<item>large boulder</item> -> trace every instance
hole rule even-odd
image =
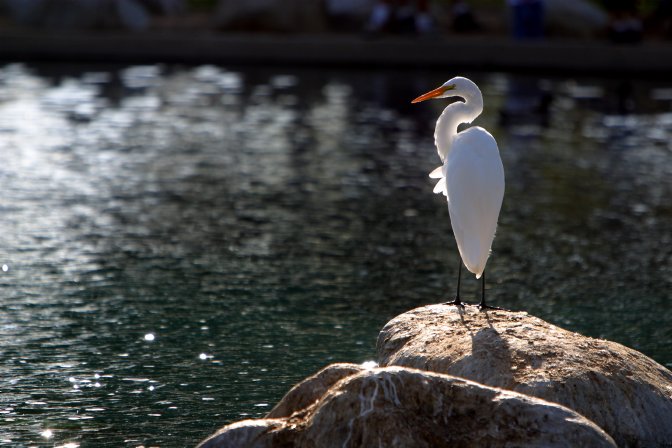
[[[596,425],[568,408],[522,394],[489,387],[470,381],[436,373],[399,367],[364,369],[354,366],[349,369],[342,365],[329,373],[310,377],[313,385],[323,383],[316,378],[334,378],[344,375],[314,402],[295,401],[296,408],[286,407],[283,417],[243,421],[227,426],[200,444],[199,448],[253,448],[290,447],[301,448],[330,447],[425,447],[429,448],[490,447],[615,447],[613,440]]]
[[[267,414],[266,418],[276,418],[289,417],[295,412],[305,409],[320,399],[335,383],[344,378],[360,372],[366,370],[363,366],[349,363],[335,363],[324,368],[314,375],[305,379],[293,387],[271,411]]]
[[[672,447],[672,372],[641,353],[613,342],[591,338],[565,330],[522,312],[498,311],[481,312],[471,305],[462,310],[450,305],[430,305],[413,310],[396,317],[383,328],[378,339],[378,358],[381,366],[404,366],[457,376],[491,386],[515,391],[564,405],[593,421],[611,435],[619,446],[636,447]]]

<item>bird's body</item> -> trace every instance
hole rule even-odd
[[[451,223],[462,261],[469,271],[474,273],[478,279],[483,275],[490,252],[496,229],[504,192],[504,171],[495,138],[483,128],[475,126],[457,133],[458,126],[462,123],[470,123],[483,111],[483,102],[481,92],[473,82],[465,78],[455,77],[440,87],[418,98],[414,102],[422,101],[432,98],[443,98],[449,96],[458,96],[463,98],[465,102],[456,102],[447,106],[437,121],[434,138],[437,149],[443,165],[430,173],[430,177],[438,179],[434,192],[444,194],[447,199]],[[455,302],[459,304],[459,287]],[[485,307],[484,295],[481,304]]]
[[[468,270],[480,278],[485,269],[494,237],[504,192],[504,173],[496,142],[488,132],[481,128],[471,128],[457,134],[453,143],[453,148],[446,158],[444,165],[449,212],[453,230],[461,257]]]

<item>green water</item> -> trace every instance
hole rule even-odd
[[[0,446],[189,447],[229,421],[263,415],[296,382],[330,362],[374,360],[376,334],[388,319],[407,309],[448,298],[455,286],[457,256],[444,199],[434,194],[427,173],[439,164],[431,136],[441,102],[410,106],[409,100],[455,74],[170,66],[78,67],[0,66],[0,219],[0,406]],[[669,311],[672,276],[672,84],[645,80],[545,79],[499,74],[462,73],[475,79],[484,92],[486,109],[478,124],[490,130],[499,142],[507,178],[506,194],[488,273],[491,303],[528,312],[578,332],[623,342],[672,367],[672,318]],[[474,301],[479,284],[465,276],[463,283],[467,301]],[[540,100],[548,106],[542,114],[534,105]]]

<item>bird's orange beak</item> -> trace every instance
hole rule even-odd
[[[424,101],[430,99],[435,98],[441,95],[447,91],[455,89],[454,83],[450,85],[443,85],[414,99],[411,103],[416,103]]]

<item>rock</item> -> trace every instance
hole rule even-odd
[[[288,417],[295,412],[305,409],[321,398],[334,383],[346,377],[362,371],[366,369],[360,365],[347,363],[336,363],[328,366],[312,376],[304,380],[292,388],[272,410],[268,413],[267,418],[273,418]]]
[[[565,447],[569,446],[614,447],[612,439],[593,423],[571,410],[556,404],[517,393],[484,386],[470,381],[436,373],[406,368],[391,367],[361,370],[338,381],[316,402],[288,417],[277,419],[248,420],[227,426],[201,444],[199,448],[258,448],[281,447],[309,448],[320,447],[425,447],[429,448],[490,447]],[[307,380],[314,383],[319,374]],[[342,374],[348,369],[337,368]]]
[[[611,435],[619,446],[638,447],[672,447],[672,372],[640,353],[616,343],[583,336],[560,328],[522,312],[498,311],[480,312],[470,305],[462,312],[449,305],[431,305],[413,310],[396,317],[383,328],[378,339],[378,356],[381,366],[405,366],[462,377],[487,385],[519,392],[563,405],[590,419]]]
[[[226,30],[250,31],[293,32],[323,32],[327,30],[327,21],[325,5],[322,0],[249,0],[245,1],[231,0],[220,0],[215,13],[215,27]]]
[[[207,439],[199,444],[197,448],[255,448],[270,447],[270,441],[268,437],[268,433],[277,429],[282,429],[285,423],[283,420],[267,419],[252,419],[244,420],[225,426]]]

